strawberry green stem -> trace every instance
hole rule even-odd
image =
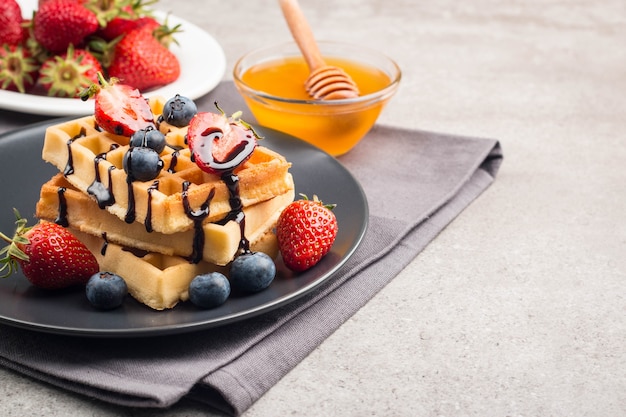
[[[264,138],[258,134],[251,124],[248,123],[241,119],[242,112],[241,110],[232,114],[229,118],[233,123],[239,123],[245,128],[251,131],[257,140],[261,140]],[[226,116],[226,114],[222,108],[219,105],[217,101],[213,103],[222,116]]]
[[[27,245],[31,242],[23,235],[32,228],[27,226],[27,219],[22,218],[16,208],[14,211],[16,218],[16,229],[14,237],[10,238],[0,231],[0,238],[10,244],[0,250],[0,278],[6,278],[18,270],[18,266],[17,259],[29,262],[29,257],[20,249],[20,245]]]

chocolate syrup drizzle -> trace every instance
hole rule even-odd
[[[229,202],[231,209],[227,215],[216,224],[224,225],[230,221],[236,221],[240,227],[241,237],[239,245],[239,251],[250,252],[250,245],[248,240],[245,236],[245,216],[239,192],[239,177],[233,172],[240,162],[240,156],[231,154],[229,160],[216,164],[224,170],[221,178],[229,190]],[[185,181],[182,186],[182,202],[187,217],[193,221],[194,233],[192,248],[192,253],[187,260],[192,263],[197,263],[202,260],[205,243],[205,237],[203,229],[203,223],[210,213],[210,204],[215,194],[215,187],[211,190],[204,203],[196,210],[192,209],[189,200],[189,192],[190,182]],[[94,157],[95,178],[92,184],[88,187],[87,192],[97,200],[99,208],[103,209],[115,203],[111,172],[117,168],[112,165],[108,171],[108,188],[103,184],[100,177],[99,164],[108,157],[106,151]],[[128,205],[125,219],[126,223],[133,223],[136,219],[136,206],[132,176],[128,175],[127,179],[128,195]],[[67,227],[69,223],[67,219],[67,204],[64,193],[66,189],[60,186],[57,191],[59,199],[59,211],[56,223]],[[68,159],[63,174],[67,176],[74,174],[72,149],[71,145],[77,139],[86,135],[84,127],[78,135],[67,141]],[[155,180],[148,190],[148,204],[145,222],[146,232],[152,232],[152,192],[158,189],[159,181]],[[179,149],[171,147],[176,150],[171,154],[171,160],[168,172],[173,173],[178,160]],[[108,245],[107,235],[105,231],[102,235],[104,242],[100,253],[104,256]],[[145,256],[145,251],[139,251],[129,248],[123,248],[139,257]],[[248,144],[239,150],[245,152],[251,152]],[[110,150],[116,149],[120,145],[114,144]]]
[[[215,194],[215,188],[212,189],[204,202],[199,209],[193,210],[190,205],[188,193],[190,182],[186,181],[183,183],[182,200],[186,215],[193,221],[194,227],[194,236],[193,240],[192,253],[188,260],[192,263],[196,263],[200,262],[203,256],[203,250],[205,242],[205,238],[202,226],[204,219],[206,219],[210,213],[209,206]]]
[[[73,155],[71,147],[72,143],[77,139],[86,136],[86,130],[82,126],[78,134],[67,141],[68,160],[65,168],[63,172],[65,176],[71,175],[74,173],[73,160]]]
[[[145,228],[148,233],[150,233],[153,231],[152,224],[152,191],[158,190],[159,182],[158,180],[155,180],[151,186],[147,189],[148,195],[148,200],[147,204],[148,204],[145,222]]]
[[[103,257],[104,255],[105,257],[108,246],[108,244],[107,233],[105,232],[102,233],[103,244],[100,252]]]
[[[167,172],[171,173],[175,173],[175,168],[177,164],[180,151],[179,150],[175,150],[171,155],[171,159],[169,169],[168,167]]]
[[[224,225],[232,220],[238,223],[240,227],[240,231],[241,239],[239,245],[239,249],[244,252],[250,252],[250,245],[248,240],[245,236],[245,214],[243,211],[243,205],[241,201],[239,190],[239,177],[231,171],[222,174],[221,178],[228,188],[230,197],[229,201],[231,209],[229,213],[221,220],[217,222],[217,224]]]
[[[127,177],[127,187],[128,197],[127,208],[127,212],[124,219],[126,223],[131,224],[136,220],[136,204],[135,200],[134,193],[133,181],[131,177]]]
[[[113,194],[111,176],[111,171],[116,168],[114,166],[110,166],[108,172],[108,188],[102,183],[100,174],[99,165],[101,161],[106,160],[107,153],[101,153],[94,158],[95,179],[87,189],[87,194],[94,196],[100,209],[103,209],[115,203],[115,199]]]
[[[59,187],[57,191],[59,202],[59,208],[57,218],[55,219],[55,223],[64,227],[69,227],[69,222],[67,218],[67,202],[65,197],[66,187]]]

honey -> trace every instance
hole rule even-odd
[[[332,155],[338,156],[348,151],[368,132],[375,122],[388,98],[381,99],[378,97],[371,100],[357,100],[351,103],[334,103],[330,101],[319,101],[317,105],[305,91],[304,84],[309,74],[309,70],[302,57],[285,57],[262,62],[247,69],[241,76],[243,83],[253,89],[277,97],[295,100],[307,100],[308,103],[273,100],[260,97],[253,97],[243,94],[247,104],[260,124],[289,134],[304,140],[324,150]],[[356,83],[360,91],[360,97],[382,90],[391,84],[390,77],[384,72],[374,67],[341,58],[326,58],[327,64],[339,67],[345,70]]]

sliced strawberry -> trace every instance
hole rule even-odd
[[[110,133],[129,137],[138,130],[155,127],[154,116],[147,100],[136,88],[120,83],[114,78],[107,82],[99,72],[98,76],[99,84],[94,84],[81,94],[81,98],[85,101],[95,96],[95,103],[94,116],[96,121],[101,128]]]
[[[252,154],[257,144],[257,135],[250,126],[235,117],[228,117],[223,114],[219,114],[208,112],[199,112],[191,119],[188,130],[187,139],[192,156],[197,165],[205,172],[216,174],[232,171],[247,160]]]

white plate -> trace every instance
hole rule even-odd
[[[178,57],[181,67],[181,73],[178,80],[166,86],[145,93],[145,97],[156,96],[162,96],[167,99],[178,93],[192,99],[196,99],[208,93],[216,87],[222,79],[225,72],[226,62],[224,51],[215,39],[209,34],[197,26],[173,15],[168,15],[168,25],[174,26],[180,23],[182,31],[175,36],[180,45],[173,44],[170,49]],[[84,102],[79,99],[59,98],[19,93],[0,89],[0,108],[13,111],[34,114],[54,116],[79,116],[93,113],[93,101]],[[37,0],[19,0],[24,16],[30,18],[37,3]],[[161,20],[165,19],[166,13],[155,11],[155,17]]]

